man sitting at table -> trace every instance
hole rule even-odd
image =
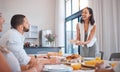
[[[19,62],[23,70],[24,69],[28,69],[33,67],[37,65],[40,65],[36,67],[40,67],[36,69],[38,69],[37,72],[40,72],[43,68],[44,64],[49,63],[53,63],[57,62],[55,58],[53,59],[43,60],[40,62],[35,59],[35,57],[32,57],[28,56],[23,47],[25,37],[23,36],[24,32],[28,32],[29,30],[29,26],[30,26],[27,19],[24,15],[20,14],[17,14],[13,16],[11,20],[11,29],[6,32],[1,38],[0,41],[0,45],[3,46],[4,46],[13,53]]]
[[[113,68],[108,66],[109,67],[105,66],[107,67],[103,67],[104,63],[101,63],[96,65],[96,69],[95,72],[120,72],[120,63],[116,63],[118,64],[114,67]]]

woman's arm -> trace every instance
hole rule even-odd
[[[79,24],[78,22],[76,26],[76,30],[77,34],[76,32],[77,35],[76,40],[79,40],[80,42],[80,31]]]

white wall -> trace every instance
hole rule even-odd
[[[119,34],[118,37],[118,43],[120,43],[120,7],[119,9],[120,5],[120,0],[117,0],[117,3],[118,7],[117,5],[118,9],[118,14],[119,12],[118,17],[118,28],[117,26]],[[120,51],[120,44],[118,44],[119,49],[117,50]]]
[[[22,14],[26,15],[28,19],[30,24],[37,25],[38,25],[40,30],[45,29],[50,29],[55,30],[54,27],[55,29],[54,25],[55,27],[55,6],[56,0],[0,0],[0,12],[2,12],[4,17],[6,21],[5,23],[5,27],[8,27],[3,29],[5,30],[2,32],[4,32],[8,29],[6,28],[10,28],[10,21],[11,17],[15,14]]]
[[[65,40],[65,36],[64,38],[65,34],[65,30],[64,25],[65,27],[64,23],[65,19],[65,9],[63,8],[65,8],[64,4],[65,6],[64,0],[56,0],[56,10],[55,23],[55,30],[57,31],[55,31],[57,35],[56,44],[58,46],[65,46],[65,41],[64,43]]]

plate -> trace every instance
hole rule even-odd
[[[70,40],[70,41],[71,44],[75,44],[79,42],[78,40]]]
[[[73,71],[72,67],[66,65],[60,64],[56,64],[54,65],[45,65],[43,71],[44,72],[73,72]]]
[[[82,59],[84,59],[84,61],[95,60],[95,57],[86,57]]]
[[[93,68],[95,68],[95,65],[87,65],[83,62],[81,65],[84,67]]]
[[[61,62],[64,64],[67,65],[71,65],[71,62],[65,60]]]

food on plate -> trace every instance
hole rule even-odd
[[[67,60],[76,59],[80,57],[82,57],[78,54],[73,54],[71,55],[66,57]]]
[[[72,44],[75,44],[79,42],[79,40],[70,40],[71,45]]]
[[[71,65],[71,63],[81,63],[81,61],[82,57],[78,54],[74,54],[70,55],[64,58],[66,59],[62,60],[62,63],[69,65]]]
[[[73,54],[71,55],[66,57],[66,59],[62,62],[68,65],[71,65],[71,63],[81,63],[82,57],[78,54]]]
[[[102,63],[104,61],[102,60],[98,57],[97,56],[94,60],[86,61],[83,63],[87,66],[94,66],[98,63]]]
[[[47,54],[48,58],[50,56],[59,56],[59,53],[55,52],[48,52]]]
[[[116,63],[110,63],[111,66],[114,67],[118,64]]]
[[[81,64],[79,63],[71,63],[71,68],[72,66],[73,70],[77,70],[81,69]]]

